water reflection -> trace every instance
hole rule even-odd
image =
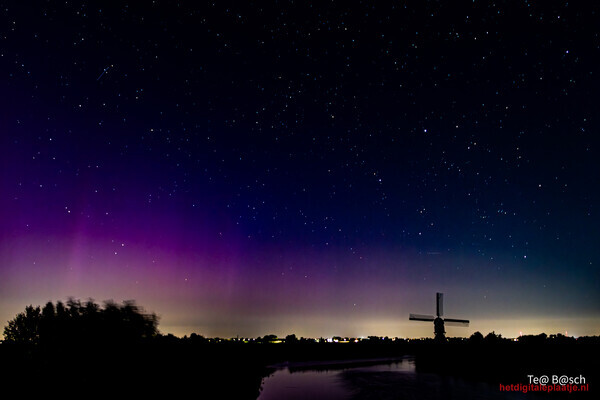
[[[411,399],[427,400],[434,399],[485,399],[500,400],[525,398],[524,394],[500,392],[497,388],[484,383],[471,382],[461,379],[417,372],[412,357],[399,360],[391,361],[370,360],[366,362],[352,361],[338,361],[314,363],[290,364],[281,367],[264,380],[258,400],[365,400],[372,399],[383,400],[392,399],[396,400]],[[530,396],[526,399],[538,398]]]
[[[289,369],[277,371],[265,380],[262,391],[258,399],[261,400],[281,400],[279,399],[294,400],[322,399],[333,400],[344,400],[349,399],[349,391],[343,384],[338,371],[327,370],[323,371],[305,371],[292,373]]]
[[[367,373],[384,373],[388,372],[401,373],[414,373],[414,363],[411,359],[381,360],[370,359],[372,360],[363,360],[292,363],[282,366],[265,380],[258,400],[278,400],[282,399],[291,400],[314,400],[318,399],[329,400],[348,400],[354,398],[357,392],[348,379],[344,372]]]

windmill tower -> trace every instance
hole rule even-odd
[[[456,319],[448,318],[443,318],[443,293],[438,292],[436,295],[436,317],[428,315],[410,314],[408,320],[434,322],[434,329],[435,339],[441,341],[445,340],[445,324],[446,322],[452,325],[464,326],[468,326],[469,320]]]

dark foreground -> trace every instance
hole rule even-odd
[[[584,377],[589,387],[589,394],[570,394],[570,398],[595,398],[598,394],[600,337],[574,339],[562,337],[555,338],[533,337],[517,342],[502,340],[480,341],[454,340],[449,342],[389,340],[375,339],[352,343],[323,343],[297,340],[287,343],[244,342],[208,340],[199,337],[182,339],[166,336],[159,336],[145,341],[75,346],[66,343],[49,346],[6,343],[0,345],[1,377],[5,388],[14,387],[27,397],[37,393],[45,396],[56,393],[66,396],[92,396],[122,394],[136,397],[165,395],[171,397],[195,392],[197,398],[218,398],[207,394],[217,392],[220,399],[257,399],[263,378],[273,371],[271,365],[288,361],[353,360],[364,358],[414,356],[417,372],[427,372],[497,385],[528,384],[528,375]],[[551,398],[564,397],[556,392]]]

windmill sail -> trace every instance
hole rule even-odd
[[[445,317],[444,321],[453,325],[467,325],[469,324],[469,320],[447,318],[446,318]]]
[[[434,321],[435,318],[432,316],[416,314],[410,314],[409,316],[409,320],[425,321],[429,322]]]

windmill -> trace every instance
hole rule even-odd
[[[470,320],[455,319],[447,318],[443,319],[443,293],[436,293],[436,317],[431,316],[427,315],[411,314],[409,316],[409,320],[420,321],[434,322],[434,332],[436,340],[445,340],[445,332],[444,325],[446,321],[452,325],[464,326],[468,326]]]

